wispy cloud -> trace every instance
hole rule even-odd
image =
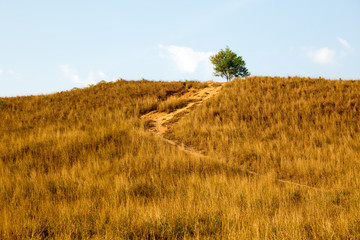
[[[317,64],[326,65],[340,66],[344,58],[345,58],[354,51],[354,48],[350,45],[348,41],[340,37],[336,37],[338,42],[343,48],[329,49],[331,48],[325,47],[321,48],[307,47],[302,47],[302,49],[306,54],[309,59],[313,62]]]
[[[343,45],[345,47],[350,50],[354,50],[353,49],[348,42],[349,41],[347,41],[344,39],[340,37],[337,38],[341,45]]]
[[[172,45],[166,46],[159,44],[158,47],[161,50],[159,54],[160,57],[171,60],[175,65],[179,71],[186,73],[193,73],[198,70],[201,64],[205,69],[208,69],[210,64],[209,57],[215,53],[209,52],[199,52],[192,49],[193,48]]]
[[[0,77],[6,78],[9,79],[19,80],[22,79],[21,75],[14,71],[15,70],[9,69],[0,69]]]
[[[65,64],[59,66],[60,70],[64,73],[64,76],[72,81],[77,83],[81,83],[79,75],[77,74],[75,70],[71,69],[69,65]]]
[[[69,79],[74,82],[82,85],[93,84],[100,80],[101,80],[105,77],[105,73],[101,71],[95,72],[92,71],[88,73],[88,77],[86,78],[81,78],[77,71],[69,66],[68,64],[64,64],[59,66],[60,69],[63,73],[65,77],[65,78]]]
[[[326,47],[315,50],[310,50],[307,52],[307,56],[315,63],[322,64],[333,64],[336,62],[335,59],[336,54],[335,50],[330,49]]]
[[[104,78],[105,77],[105,73],[100,71],[99,70],[98,75],[100,78]]]

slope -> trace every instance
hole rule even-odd
[[[255,77],[224,84],[191,82],[151,82],[147,81],[102,83],[92,87],[49,95],[0,99],[3,103],[0,112],[0,239],[34,238],[77,239],[99,238],[112,239],[243,239],[266,238],[271,239],[360,238],[358,209],[360,205],[359,180],[359,83],[347,81],[337,82],[320,79]],[[321,191],[282,182],[278,178],[327,190]],[[245,173],[251,171],[259,172],[256,176]]]

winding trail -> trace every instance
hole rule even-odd
[[[140,118],[152,121],[153,125],[148,129],[153,133],[158,136],[161,140],[180,149],[180,150],[189,154],[195,156],[203,158],[210,158],[210,157],[190,146],[186,146],[183,144],[173,140],[166,138],[165,133],[174,125],[176,121],[171,121],[176,117],[181,118],[190,113],[193,108],[201,104],[205,101],[213,97],[219,93],[224,83],[218,83],[208,82],[208,86],[204,88],[199,90],[191,88],[188,92],[182,96],[191,99],[191,100],[187,105],[172,112],[168,113],[155,110],[141,116]],[[315,187],[279,178],[276,178],[275,181],[285,184],[287,184],[305,188],[322,192],[326,192],[330,190]],[[239,169],[248,175],[259,177],[262,174],[243,168]]]
[[[172,127],[174,123],[172,120],[176,117],[184,117],[185,115],[190,113],[193,108],[201,104],[208,99],[213,97],[218,94],[222,87],[224,83],[218,83],[208,82],[208,86],[200,90],[191,88],[188,92],[182,96],[192,100],[187,104],[187,105],[172,112],[168,113],[164,112],[160,112],[156,110],[150,112],[142,116],[140,118],[152,121],[153,125],[148,129],[162,139],[164,141],[172,145],[177,147],[181,150],[189,154],[199,157],[207,158],[209,157],[205,155],[191,146],[184,146],[184,144],[174,141],[165,137],[165,133]]]
[[[154,125],[149,130],[163,137],[166,132],[171,126],[173,123],[170,121],[176,117],[181,115],[182,117],[187,114],[190,113],[191,109],[198,105],[202,104],[204,101],[216,95],[222,88],[223,84],[219,85],[220,84],[214,84],[213,82],[209,82],[207,87],[199,90],[191,88],[188,92],[182,96],[192,100],[186,106],[169,113],[164,112],[160,112],[156,110],[150,112],[140,117],[142,118],[153,121]]]

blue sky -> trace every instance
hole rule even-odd
[[[137,80],[143,78],[151,80],[208,80],[225,81],[212,75],[212,67],[208,59],[210,55],[228,46],[245,60],[251,75],[324,77],[335,79],[360,79],[360,0],[293,0],[228,0],[218,1],[210,0],[154,1],[136,0],[131,1],[89,0],[68,0],[56,1],[34,0],[0,0],[0,96],[9,96],[50,93],[85,86],[104,80],[111,81],[121,78],[129,80]]]

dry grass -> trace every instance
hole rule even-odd
[[[237,80],[225,85],[220,95],[207,101],[177,123],[170,136],[207,152],[209,158],[195,157],[167,144],[146,131],[146,121],[139,119],[140,115],[153,110],[171,111],[173,98],[182,96],[190,87],[201,88],[206,85],[194,82],[126,82],[104,83],[88,88],[50,95],[12,98],[1,98],[0,120],[0,239],[81,239],[96,238],[115,239],[249,239],[253,238],[280,239],[324,239],[339,238],[356,239],[360,237],[359,145],[360,83],[307,79],[249,78],[245,81]],[[319,191],[277,182],[277,177],[326,189]],[[242,171],[244,167],[262,174],[258,176],[249,176]]]
[[[281,204],[291,204],[294,212],[298,212],[298,222],[285,227],[280,232],[290,234],[291,238],[358,238],[360,234],[359,230],[360,216],[357,210],[360,205],[359,193],[360,157],[360,83],[356,81],[333,81],[321,79],[252,77],[245,80],[238,79],[224,86],[223,91],[215,98],[195,110],[176,124],[168,135],[175,139],[188,145],[195,146],[200,150],[223,158],[228,166],[239,167],[264,175],[270,175],[274,179],[283,179],[323,189],[324,191],[311,190],[299,187],[294,193],[299,204],[293,204],[288,200],[281,203],[275,211],[275,217],[270,214],[274,209],[270,206],[264,208],[265,212],[257,217],[270,217],[269,226],[273,226],[272,222],[281,211],[287,208]],[[276,190],[281,197],[283,195],[281,188]],[[286,222],[286,218],[277,222],[281,225]],[[274,184],[269,182],[268,188],[272,188]],[[308,237],[309,231],[314,235]],[[300,230],[301,234],[293,235]]]
[[[160,103],[157,110],[161,112],[167,112],[167,113],[175,111],[177,109],[185,107],[189,103],[196,100],[191,98],[180,96],[182,97],[172,96],[167,99],[167,100]]]

